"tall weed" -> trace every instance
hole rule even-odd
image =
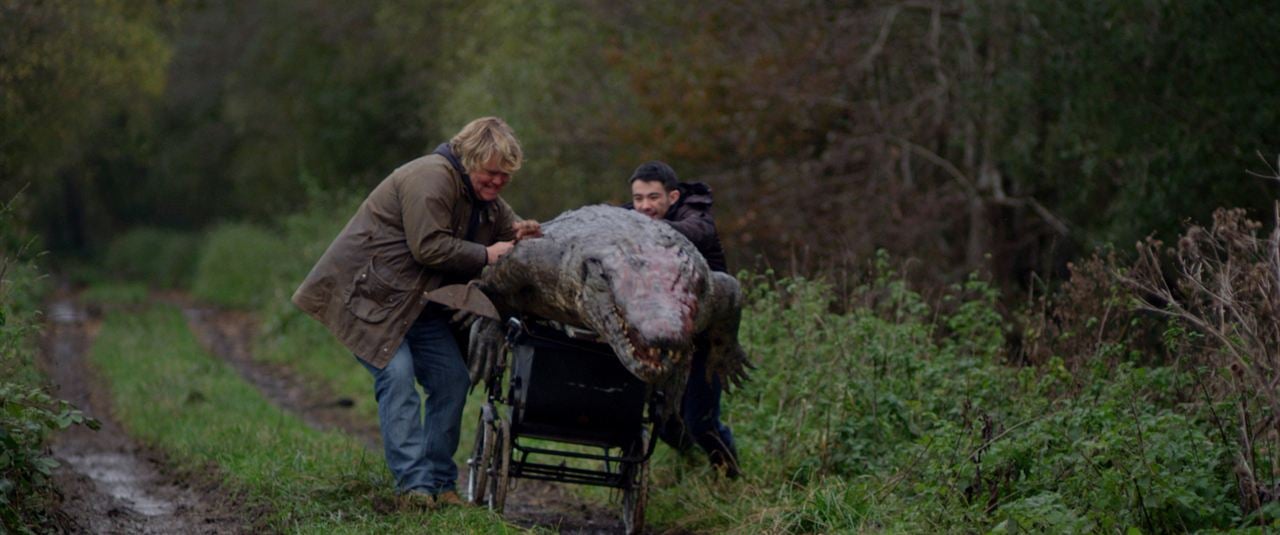
[[[1218,209],[1210,226],[1191,225],[1173,248],[1151,238],[1138,244],[1138,261],[1129,269],[1115,268],[1116,277],[1133,291],[1138,308],[1170,319],[1167,340],[1189,368],[1197,371],[1198,391],[1211,401],[1225,403],[1224,411],[1212,413],[1223,434],[1232,433],[1233,467],[1240,508],[1264,524],[1280,506],[1280,389],[1280,259],[1280,203],[1274,205],[1276,225],[1268,236],[1260,234],[1264,225],[1248,218],[1243,209]]]

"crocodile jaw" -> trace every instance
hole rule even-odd
[[[647,383],[660,383],[675,370],[686,368],[693,350],[694,319],[698,311],[696,292],[701,281],[678,268],[678,264],[687,261],[669,249],[659,248],[644,256],[645,262],[640,265],[618,265],[608,261],[596,263],[587,270],[580,302],[584,322],[607,341],[629,371]]]

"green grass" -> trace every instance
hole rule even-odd
[[[252,309],[282,298],[277,294],[263,292],[277,287],[272,283],[280,276],[282,253],[288,250],[285,242],[274,233],[265,228],[246,224],[226,224],[211,231],[201,250],[192,292],[198,298],[209,303],[232,308]]]
[[[303,533],[360,533],[383,532],[449,533],[475,532],[496,533],[520,531],[503,524],[495,515],[480,509],[449,510],[435,514],[377,512],[392,499],[393,486],[380,454],[367,452],[356,439],[335,433],[317,431],[268,402],[224,363],[202,352],[177,309],[156,307],[141,313],[109,313],[92,350],[92,361],[111,384],[117,418],[137,439],[161,449],[187,469],[215,465],[224,476],[228,487],[242,493],[251,504],[267,506],[268,513],[259,521],[265,529]],[[365,373],[352,363],[352,372]]]
[[[377,405],[373,395],[372,378],[349,351],[342,347],[324,327],[289,304],[279,309],[276,315],[268,315],[264,322],[263,330],[255,346],[254,357],[259,360],[288,366],[303,376],[304,380],[325,386],[336,397],[350,398],[354,403],[354,410],[371,421],[377,421]],[[469,454],[480,407],[485,399],[482,389],[477,388],[472,391],[464,411],[462,438],[455,459],[462,463]]]
[[[110,306],[127,306],[144,304],[148,300],[150,291],[146,283],[139,282],[105,282],[92,285],[83,291],[80,295],[80,299],[88,303]]]
[[[320,324],[298,310],[288,299],[347,220],[332,214],[353,212],[360,199],[339,195],[332,198],[317,199],[309,209],[281,219],[278,230],[251,225],[229,225],[211,233],[201,260],[194,293],[201,300],[229,307],[256,310],[262,322],[260,336],[255,342],[254,357],[265,362],[287,365],[302,375],[305,380],[323,385],[335,396],[353,399],[357,413],[376,422],[376,402],[373,397],[371,377],[346,349],[341,346]],[[485,395],[477,389],[471,395],[464,415],[462,441],[455,457],[461,463],[470,452],[474,428]]]

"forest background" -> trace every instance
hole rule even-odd
[[[1275,525],[1280,506],[1280,233],[1275,232],[1280,146],[1280,13],[1261,2],[1239,0],[1051,2],[1008,0],[606,2],[554,1],[36,2],[0,0],[0,200],[5,200],[1,266],[21,265],[0,289],[10,322],[0,330],[16,348],[37,323],[31,255],[48,248],[45,267],[92,285],[117,276],[191,290],[201,300],[259,311],[268,331],[258,350],[280,362],[343,357],[324,334],[300,321],[284,299],[366,192],[396,166],[429,151],[474,117],[498,114],[514,125],[528,159],[503,196],[524,216],[543,220],[586,203],[625,201],[630,170],[647,159],[668,160],[685,180],[703,180],[715,188],[717,222],[731,260],[749,294],[742,338],[760,367],[747,396],[727,398],[735,429],[760,441],[742,452],[757,472],[741,493],[726,497],[699,484],[659,487],[654,506],[666,524],[715,531],[969,530],[1082,532],[1137,527],[1154,532]]]
[[[53,252],[92,256],[129,228],[147,226],[193,230],[226,220],[266,220],[299,209],[315,191],[366,192],[396,166],[428,151],[477,115],[501,115],[515,127],[529,158],[506,197],[522,215],[543,219],[584,203],[624,201],[630,171],[645,159],[667,159],[685,180],[703,180],[715,187],[718,221],[734,266],[815,274],[860,262],[877,249],[922,261],[911,272],[934,282],[952,282],[980,269],[1005,285],[1026,285],[1030,273],[1061,274],[1066,262],[1106,243],[1128,246],[1151,232],[1166,238],[1221,206],[1241,207],[1265,218],[1280,184],[1250,176],[1280,151],[1280,37],[1273,31],[1280,16],[1262,3],[1243,1],[1057,3],[1028,1],[712,2],[462,2],[406,0],[351,3],[310,0],[294,2],[5,2],[0,61],[0,198],[27,187],[32,220]]]

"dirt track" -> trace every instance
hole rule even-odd
[[[162,533],[241,533],[251,531],[248,523],[253,517],[216,485],[216,473],[173,473],[158,455],[143,448],[133,441],[112,418],[108,393],[98,381],[87,359],[87,352],[98,325],[71,296],[61,293],[48,307],[41,365],[56,388],[56,393],[102,423],[99,431],[77,426],[55,435],[52,445],[54,455],[62,465],[55,472],[55,483],[63,495],[62,518],[65,524],[62,529],[75,533],[115,534]]]
[[[206,349],[227,361],[249,382],[257,387],[272,402],[298,415],[315,428],[340,430],[358,438],[380,456],[381,448],[377,422],[358,417],[349,410],[351,403],[310,384],[305,385],[297,375],[285,367],[267,365],[253,359],[251,355],[252,342],[257,325],[253,317],[245,313],[222,311],[206,307],[186,306],[183,311],[191,328]],[[623,532],[619,506],[610,503],[604,505],[586,502],[559,485],[531,480],[517,480],[517,487],[510,492],[504,516],[508,521],[523,527],[537,527],[556,530],[568,534],[611,534]],[[353,371],[359,369],[353,361]],[[465,481],[460,481],[460,487],[465,487]],[[460,470],[464,479],[466,470]]]
[[[216,484],[219,479],[213,469],[200,473],[174,473],[158,453],[147,450],[133,441],[111,416],[110,397],[86,359],[99,323],[71,294],[62,291],[48,306],[42,366],[56,387],[58,394],[104,424],[97,432],[79,426],[59,434],[53,441],[53,452],[62,464],[54,478],[64,497],[62,511],[66,530],[78,533],[244,533],[251,532],[254,515]],[[187,299],[168,297],[162,301],[179,304],[193,333],[205,348],[230,364],[272,402],[296,414],[313,427],[344,432],[356,437],[378,454],[381,448],[377,422],[359,417],[350,410],[352,403],[305,382],[292,370],[253,360],[250,349],[258,325],[252,315],[192,305]],[[513,524],[575,534],[622,533],[619,505],[586,502],[560,485],[530,480],[518,480],[508,499],[504,517]]]

